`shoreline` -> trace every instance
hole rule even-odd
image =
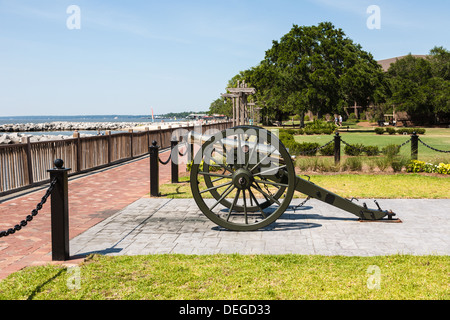
[[[80,132],[80,137],[96,136],[104,133],[104,131],[117,131],[122,132],[130,130],[137,131],[143,131],[146,127],[151,131],[163,129],[170,127],[176,127],[197,126],[205,123],[201,120],[185,120],[187,121],[155,122],[77,122],[59,121],[40,123],[26,123],[6,124],[0,125],[0,145],[22,143],[22,139],[29,137],[31,142],[47,141],[69,139],[73,138],[73,132]],[[221,121],[212,121],[212,123]],[[65,134],[57,134],[59,133],[67,133]]]
[[[53,131],[85,131],[108,130],[122,130],[140,127],[153,127],[175,125],[192,125],[192,123],[197,123],[197,121],[185,121],[163,122],[80,122],[58,121],[52,121],[54,122],[31,123],[13,123],[0,125],[0,133],[13,133],[30,132]]]

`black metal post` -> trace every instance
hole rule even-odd
[[[153,141],[151,146],[149,147],[150,161],[150,195],[155,197],[159,197],[159,148],[161,147],[157,146],[157,141]]]
[[[194,159],[194,143],[195,142],[191,141],[187,144],[189,144],[189,154],[188,161],[193,161]]]
[[[55,168],[47,171],[50,173],[50,181],[57,179],[55,186],[52,191],[51,196],[51,226],[52,248],[52,261],[64,261],[69,259],[69,221],[68,198],[68,171],[72,170],[63,167],[64,163],[62,159],[56,159],[54,162]]]
[[[337,133],[336,131],[334,139],[334,154],[335,164],[341,163],[340,162],[340,155],[341,145],[340,147],[341,138],[338,131]]]
[[[178,141],[176,140],[171,140],[171,179],[172,183],[177,183],[179,182],[178,175],[178,170],[179,172],[178,165]]]
[[[411,160],[418,160],[418,136],[415,131],[412,135],[411,138]]]

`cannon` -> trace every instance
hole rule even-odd
[[[194,200],[205,216],[218,225],[229,230],[242,231],[256,230],[268,226],[274,222],[288,209],[295,191],[301,192],[309,198],[314,198],[346,211],[358,217],[362,221],[392,220],[395,215],[391,210],[382,210],[375,199],[376,209],[369,209],[365,203],[361,206],[355,202],[331,192],[296,174],[292,157],[277,136],[265,129],[254,126],[238,126],[210,135],[205,135],[193,132],[189,133],[188,138],[189,143],[199,143],[201,147],[193,158],[190,176],[190,185]]]

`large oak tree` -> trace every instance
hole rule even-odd
[[[343,113],[343,107],[356,104],[366,106],[375,100],[375,92],[381,84],[383,77],[382,69],[369,52],[365,52],[360,45],[347,38],[342,30],[336,28],[329,22],[323,22],[316,26],[300,26],[294,25],[291,30],[278,41],[273,41],[272,47],[266,52],[265,59],[257,66],[242,73],[248,82],[257,89],[258,101],[263,102],[267,110],[278,110],[277,116],[283,113],[298,114],[303,115],[305,111],[310,110],[319,116],[328,113]]]

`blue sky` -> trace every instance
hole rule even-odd
[[[155,113],[208,110],[210,104],[224,92],[228,80],[241,71],[256,65],[261,61],[274,40],[278,40],[291,29],[292,25],[313,25],[329,20],[337,27],[343,29],[347,36],[371,53],[378,60],[408,54],[427,54],[435,45],[450,49],[450,0],[413,1],[395,0],[281,0],[180,1],[54,0],[0,0],[0,116],[42,115],[149,114],[152,107]],[[370,4],[380,7],[380,29],[369,29],[366,23],[371,14],[366,12]],[[71,4],[80,7],[80,29],[68,29],[66,22],[72,16],[66,10]]]

